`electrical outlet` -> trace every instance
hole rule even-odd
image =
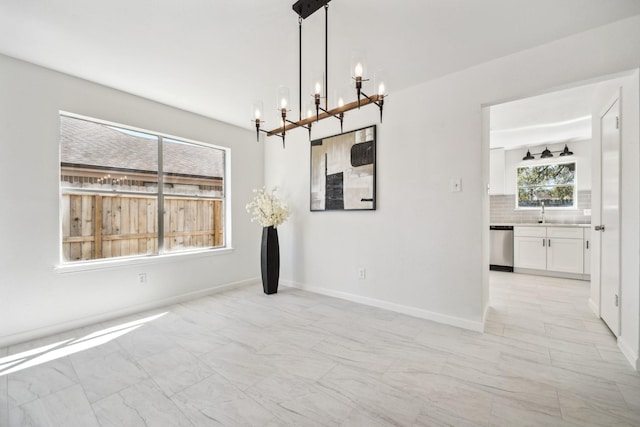
[[[147,282],[147,277],[146,273],[139,273],[138,276],[138,283],[141,284],[146,284]]]
[[[358,270],[358,278],[362,280],[366,278],[366,269],[364,267],[360,267]]]

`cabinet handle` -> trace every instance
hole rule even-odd
[[[546,239],[543,238],[543,247],[547,246],[546,245]]]
[[[548,247],[551,247],[551,241],[549,238],[548,243]]]
[[[586,249],[589,249],[589,242],[587,239],[586,244]]]

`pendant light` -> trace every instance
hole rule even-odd
[[[542,152],[541,157],[542,158],[549,158],[553,157],[553,155],[550,150],[546,147],[545,146],[545,150]]]
[[[564,149],[561,151],[550,151],[547,146],[542,153],[537,153],[531,154],[529,148],[527,151],[525,157],[522,158],[523,161],[533,160],[535,159],[534,155],[540,154],[540,158],[552,158],[554,153],[560,153],[560,156],[569,156],[575,154],[569,150],[566,143]]]
[[[560,153],[560,156],[569,156],[574,154],[573,152],[569,151],[568,146],[565,144],[564,150]]]

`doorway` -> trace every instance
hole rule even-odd
[[[589,100],[590,112],[590,117],[595,121],[599,120],[599,114],[602,107],[603,98],[606,102],[611,96],[611,94],[630,79],[636,82],[631,87],[631,91],[638,86],[638,72],[635,70],[623,75],[612,76],[598,80],[596,83],[582,84],[577,84],[569,90],[580,88],[586,89],[585,86],[593,86],[594,90]],[[562,215],[571,216],[580,220],[580,214],[585,217],[588,216],[588,222],[597,225],[601,222],[600,206],[604,201],[601,197],[602,191],[600,187],[600,179],[601,175],[600,164],[600,148],[598,139],[598,147],[593,147],[594,160],[590,162],[593,176],[589,178],[593,183],[598,182],[593,187],[588,199],[590,206],[586,208],[579,204],[578,209],[574,209],[573,215],[567,211],[563,213],[558,212],[555,219],[559,220]],[[589,230],[592,235],[589,241],[589,249],[595,252],[594,257],[588,256],[584,264],[592,280],[590,284],[586,283],[589,288],[589,292],[588,305],[597,317],[601,317],[602,313],[600,307],[603,302],[600,296],[601,291],[600,286],[600,274],[601,274],[599,253],[601,249],[600,233],[596,232],[590,226]],[[537,142],[539,143],[538,150],[531,151],[531,146],[527,147],[527,144],[522,144],[514,150],[520,150],[519,154],[512,153],[511,157],[521,161],[527,156],[529,150],[534,158],[540,158],[542,152],[547,148],[551,151],[559,150],[564,148],[563,141],[544,140],[540,138]],[[539,219],[540,212],[528,211],[519,211],[515,208],[516,204],[515,199],[515,178],[512,177],[513,183],[503,182],[502,187],[504,191],[502,203],[507,203],[511,208],[513,215],[528,216],[525,220],[534,221]],[[496,129],[490,119],[491,115],[491,109],[495,107],[504,106],[502,103],[485,107],[483,114],[485,121],[484,139],[486,144],[490,144],[491,140],[490,134]],[[503,133],[504,136],[511,137],[516,136],[520,137],[524,131],[535,131],[537,127],[522,125]],[[631,331],[637,333],[638,304],[637,297],[634,301],[626,301],[629,305],[628,312],[632,317],[636,319],[636,331]],[[498,167],[498,176],[502,175],[505,176],[513,171],[513,167],[508,158],[504,164]],[[572,119],[559,120],[554,123],[558,124],[562,124],[569,127],[580,123],[581,117],[577,116]],[[487,214],[490,223],[494,223],[496,211],[495,206],[492,202],[488,209],[490,214]],[[630,351],[626,351],[621,344],[620,347],[630,361],[637,361],[637,355]],[[496,196],[501,196],[495,190],[501,186],[491,185],[489,189],[489,198]],[[572,146],[581,142],[576,139],[574,140],[565,137],[566,144],[572,152]],[[484,286],[488,295],[485,299],[490,307],[491,293],[491,286],[490,283]],[[490,167],[489,172],[491,184],[495,183],[496,170]],[[594,133],[599,132],[600,128],[599,124],[595,124],[589,128],[592,128]],[[489,156],[493,162],[495,157],[501,157],[496,155],[494,147]],[[578,171],[578,183],[586,177]],[[511,198],[504,197],[508,192],[504,190],[511,190],[512,194]],[[561,145],[561,147],[548,147],[546,145],[552,145],[551,142]],[[585,189],[584,185],[579,185],[578,192]],[[622,274],[623,266],[617,269],[618,273]],[[623,301],[619,293],[617,296],[619,303]],[[633,127],[638,128],[637,118]],[[558,94],[555,92],[550,92],[543,95]],[[623,312],[626,308],[620,303],[621,309]],[[488,256],[488,241],[485,247]],[[637,105],[639,100],[635,99],[633,102]],[[629,102],[629,96],[624,100]],[[638,289],[634,295],[638,296]],[[599,138],[596,134],[594,140]],[[580,303],[585,303],[584,298]],[[553,127],[548,125],[546,129]],[[505,221],[501,218],[500,223]],[[546,215],[550,214],[547,210]],[[517,101],[526,101],[524,99]],[[637,257],[635,261],[637,266]],[[616,329],[615,325],[612,329]],[[635,96],[637,99],[637,92]]]

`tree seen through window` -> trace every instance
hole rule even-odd
[[[518,187],[517,208],[530,208],[541,207],[543,201],[546,207],[570,208],[575,207],[576,173],[576,165],[574,161],[570,163],[561,163],[519,167],[517,170],[517,183]]]

